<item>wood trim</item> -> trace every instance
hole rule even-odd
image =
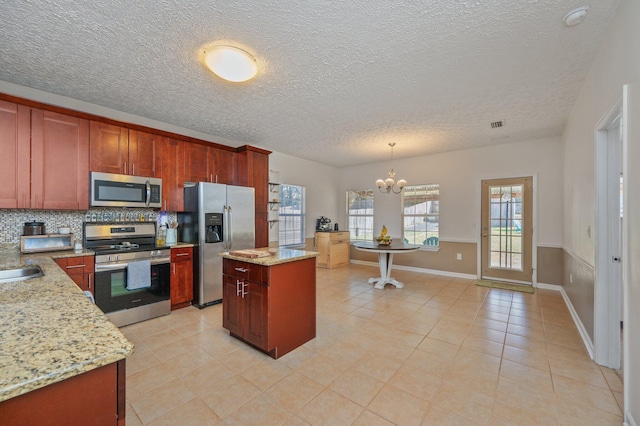
[[[236,152],[241,153],[239,152],[250,151],[255,152],[263,154],[268,155],[272,153],[272,151],[270,151],[252,146],[248,145],[244,145],[235,149]]]
[[[116,362],[117,376],[117,426],[125,426],[126,422],[126,358]]]

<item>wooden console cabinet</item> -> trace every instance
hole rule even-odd
[[[231,335],[252,345],[276,359],[314,338],[316,334],[316,290],[315,257],[268,266],[224,258],[223,263],[223,327],[229,330]]]
[[[331,232],[315,232],[316,244],[319,255],[317,259],[317,266],[324,268],[334,268],[349,264],[350,258],[349,259],[350,253],[349,247],[350,243],[350,233],[347,231],[335,231]]]

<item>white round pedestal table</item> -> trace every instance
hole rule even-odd
[[[407,253],[416,251],[421,247],[418,245],[400,243],[393,243],[388,246],[379,245],[373,242],[359,242],[354,244],[355,248],[362,251],[377,253],[379,262],[380,273],[380,277],[372,278],[368,279],[368,283],[375,283],[375,288],[379,289],[383,289],[386,284],[391,284],[398,288],[402,288],[404,284],[391,277],[391,273],[393,262],[393,255],[399,253]]]

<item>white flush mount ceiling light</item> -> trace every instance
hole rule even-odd
[[[572,10],[564,16],[563,21],[565,25],[570,27],[577,25],[582,22],[585,18],[590,8],[589,6],[582,6]]]
[[[395,143],[388,143],[391,148],[391,168],[388,174],[388,178],[384,180],[379,178],[376,182],[376,185],[381,192],[386,193],[394,192],[392,193],[398,194],[402,192],[403,188],[407,185],[407,180],[401,179],[396,183],[394,179],[395,177],[395,173],[393,167],[393,148],[395,145]]]
[[[256,76],[258,69],[257,63],[254,57],[244,50],[231,46],[224,45],[222,46],[214,46],[205,50],[204,59],[205,65],[216,75],[228,81],[235,82],[243,82],[251,79]]]

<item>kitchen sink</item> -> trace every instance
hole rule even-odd
[[[20,281],[41,277],[44,275],[41,269],[38,265],[30,265],[25,267],[13,269],[5,270],[0,270],[0,283]]]

